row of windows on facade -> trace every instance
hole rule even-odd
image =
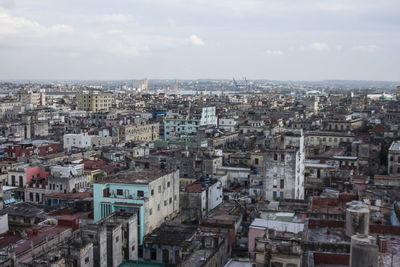
[[[169,201],[170,206],[172,203],[172,197],[170,197],[169,200],[167,203],[167,200],[164,200],[164,207],[165,205],[166,207]],[[160,211],[161,207],[161,206],[160,202],[157,206],[157,211]],[[152,212],[152,208],[150,208],[149,213],[149,215],[152,215],[153,211]],[[177,197],[175,194],[174,196],[174,201],[178,200],[177,199]]]
[[[14,186],[16,185],[16,179],[15,175],[12,175],[11,178],[11,185]],[[23,176],[19,176],[19,186],[22,186],[23,184]]]
[[[393,161],[391,162],[395,161],[393,156],[391,156],[390,159],[390,161]],[[397,162],[400,163],[400,156],[397,157]]]
[[[284,189],[284,179],[280,179],[280,189]],[[277,188],[277,180],[278,179],[274,178],[273,183],[273,188]]]
[[[389,173],[393,173],[393,167],[390,167],[390,169]],[[397,168],[397,173],[400,174],[400,167]]]
[[[34,195],[31,191],[29,195],[29,199],[32,203],[34,200]],[[36,193],[36,202],[40,202],[40,194],[38,193]],[[44,194],[42,194],[42,201],[44,197]]]
[[[340,142],[344,142],[345,140],[345,138],[342,138],[342,137],[338,139],[339,138],[333,137],[335,138],[329,137],[328,140],[330,142],[332,142],[333,139],[334,142],[338,142],[336,141],[340,140]],[[323,137],[322,140],[323,141],[325,142],[326,141],[326,137]],[[315,138],[319,141],[321,140],[321,137],[319,137]],[[314,141],[314,137],[310,137],[310,140],[313,141]],[[350,142],[350,138],[346,138],[346,141],[349,142]]]
[[[285,155],[284,154],[280,154],[280,161],[284,162],[285,160]],[[274,153],[274,161],[278,161],[278,154],[276,153]]]
[[[273,199],[276,199],[278,195],[277,193],[278,193],[277,191],[273,191]],[[284,192],[279,192],[279,197],[282,199],[284,198]]]
[[[56,190],[57,187],[57,190],[62,191],[63,189],[63,188],[62,184],[58,185],[59,184],[49,184],[50,190]],[[78,190],[78,189],[87,187],[88,183],[86,182],[78,182],[80,183],[75,183],[75,189]],[[64,190],[66,193],[65,189]]]
[[[104,190],[103,188],[103,197],[107,197],[110,195],[109,192],[109,188],[105,188]],[[117,189],[116,191],[116,195],[119,196],[123,196],[124,194],[123,189]],[[137,190],[136,195],[139,197],[144,197],[144,191],[142,190]],[[158,193],[162,193],[162,188],[160,184],[158,187]],[[125,196],[129,196],[130,194],[129,190],[125,190]],[[154,189],[151,189],[151,196],[155,195],[154,194]],[[171,184],[169,180],[167,183],[167,187],[169,188]],[[165,187],[164,188],[165,190]]]

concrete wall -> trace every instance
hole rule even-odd
[[[3,214],[5,215],[0,215],[0,234],[7,232],[9,230],[8,223],[8,214]]]
[[[210,185],[207,189],[207,212],[209,212],[220,204],[221,204],[223,199],[222,188],[222,183],[219,181],[218,181],[213,184]]]

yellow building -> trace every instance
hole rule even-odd
[[[77,94],[77,106],[78,110],[82,110],[94,112],[103,111],[109,111],[110,107],[111,107],[113,98],[112,94],[108,93],[102,93],[98,91],[91,90],[88,92],[84,92]]]

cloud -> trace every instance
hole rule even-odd
[[[329,50],[329,45],[325,43],[315,42],[310,45],[310,47],[311,49],[317,51],[325,51]]]
[[[123,14],[108,14],[110,15],[105,15],[100,18],[99,20],[104,22],[115,23],[124,23],[132,21],[132,16]]]
[[[205,42],[196,35],[195,36],[194,34],[190,36],[189,39],[190,43],[195,46],[204,46],[205,44]]]
[[[359,51],[362,52],[372,53],[377,52],[375,51],[379,48],[375,45],[361,45],[357,46],[353,46],[353,50]]]
[[[63,24],[58,24],[56,25],[55,25],[50,28],[51,30],[52,31],[56,33],[70,33],[74,31],[73,27],[69,25]]]
[[[342,51],[343,49],[343,45],[336,45],[335,48],[337,51]]]
[[[282,55],[284,54],[282,50],[271,50],[269,49],[265,51],[266,54],[271,55]]]
[[[21,37],[43,37],[41,36],[57,33],[66,33],[73,32],[73,27],[65,24],[59,24],[48,27],[42,25],[35,21],[31,20],[21,17],[14,17],[0,11],[0,36],[3,35]]]
[[[16,5],[15,0],[0,0],[0,7],[2,7],[6,9],[10,9],[15,7]]]

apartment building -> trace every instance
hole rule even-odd
[[[109,176],[107,180],[94,183],[93,189],[94,201],[94,220],[97,221],[116,211],[122,211],[136,213],[138,217],[139,244],[142,245],[144,235],[148,234],[161,225],[164,221],[175,217],[179,211],[179,170],[172,170],[149,168],[138,171],[131,170],[119,173],[113,176]]]
[[[105,111],[109,111],[110,108],[112,104],[113,98],[112,94],[108,93],[103,93],[99,91],[90,90],[89,92],[84,92],[77,94],[76,101],[77,99],[77,108],[78,110],[82,110],[94,112]]]

